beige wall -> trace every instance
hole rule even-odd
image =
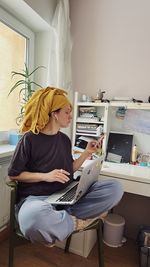
[[[150,6],[150,1],[146,0],[77,0],[70,0],[72,30],[73,46],[72,64],[73,68],[73,86],[75,90],[95,95],[99,87],[108,93],[104,96],[110,99],[114,96],[132,96],[139,99],[147,100],[150,93],[150,77],[149,73],[150,67],[150,18],[149,14]]]
[[[149,14],[150,8],[150,0],[70,0],[71,16],[71,24],[73,44],[72,64],[73,84],[73,89],[91,95],[95,95],[99,87],[107,91],[106,97],[110,99],[114,96],[132,96],[139,99],[147,100],[150,93],[150,18]],[[150,198],[126,193],[120,203],[113,211],[124,216],[126,221],[125,234],[129,237],[136,238],[138,228],[140,224],[146,224],[150,225]]]

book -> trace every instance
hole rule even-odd
[[[94,123],[95,122],[99,122],[99,118],[97,117],[78,117],[77,120],[77,122],[90,122]]]

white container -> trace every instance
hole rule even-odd
[[[125,219],[121,216],[116,214],[110,213],[105,217],[104,226],[104,235],[103,240],[105,244],[111,247],[119,247],[123,245],[123,235],[124,231]]]
[[[87,258],[88,256],[95,244],[97,239],[96,230],[94,229],[90,230],[77,233],[72,235],[69,251],[73,253],[84,257]],[[56,244],[57,247],[65,249],[64,248],[66,243],[66,239],[65,241],[57,241]]]

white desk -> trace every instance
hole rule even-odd
[[[123,185],[126,192],[132,193],[136,194],[150,197],[150,167],[134,166],[135,165],[125,164],[121,164],[108,162],[104,162],[102,168],[100,175],[100,178],[107,179],[116,179],[120,181]]]

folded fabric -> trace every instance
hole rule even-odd
[[[34,92],[32,96],[25,106],[25,113],[22,125],[21,124],[20,132],[23,133],[28,131],[32,131],[35,134],[37,134],[45,127],[49,120],[49,116],[52,112],[62,108],[68,105],[72,106],[68,98],[64,95],[68,93],[65,90],[57,88],[48,87],[46,88],[40,89],[35,92]]]

